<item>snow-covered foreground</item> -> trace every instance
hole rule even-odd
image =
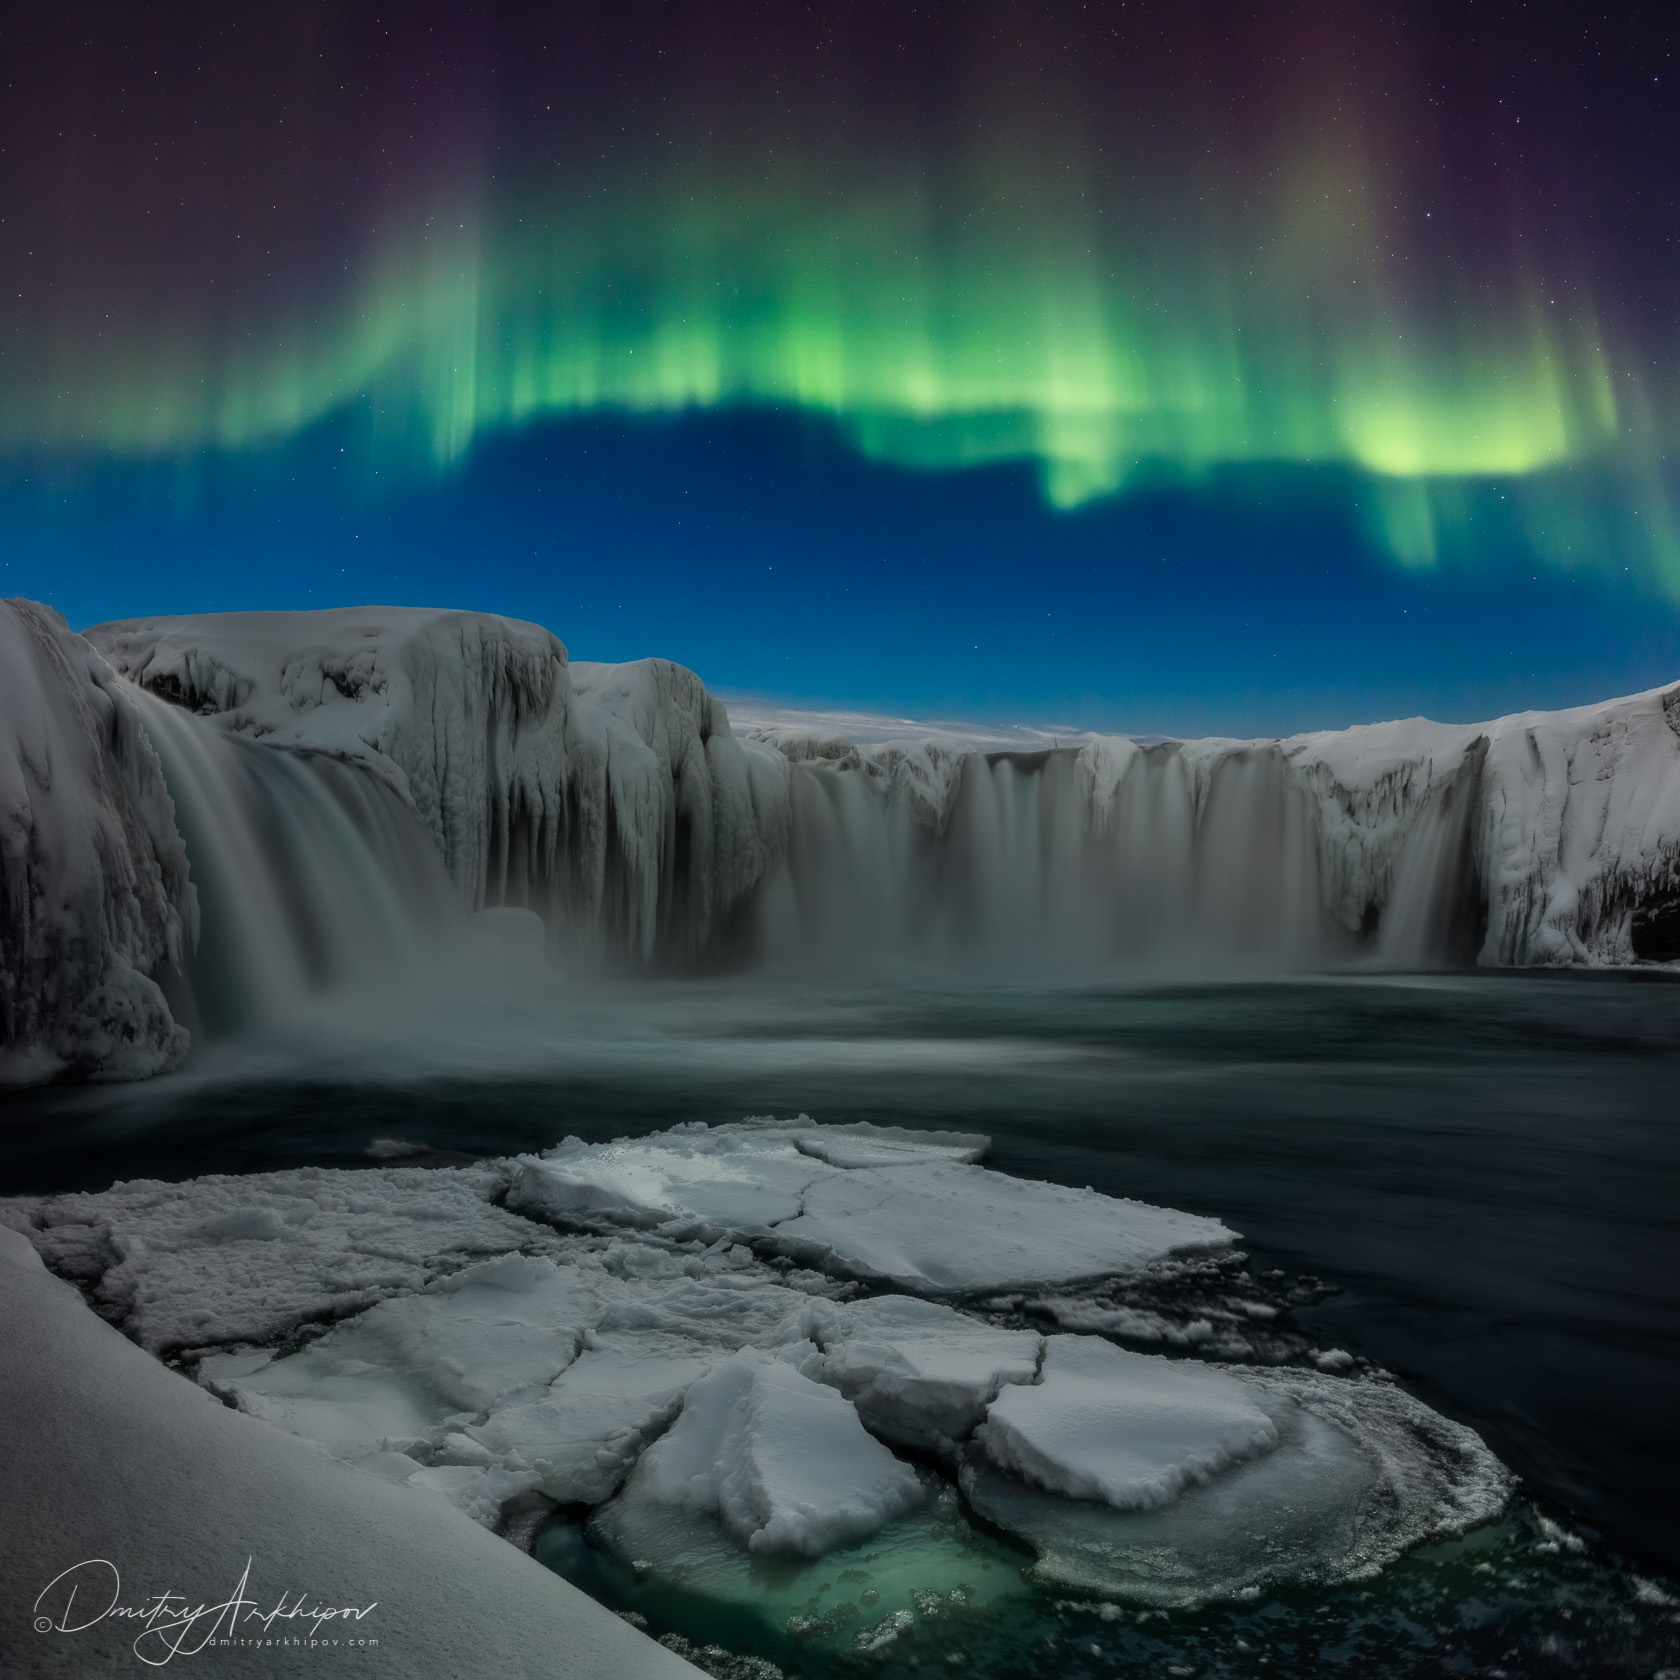
[[[811,971],[900,959],[1011,973],[1161,966],[1201,973],[1290,967],[1669,963],[1680,959],[1680,689],[1462,727],[1415,719],[1271,741],[1030,740],[1024,748],[950,734],[859,742],[812,719],[738,732],[697,675],[660,659],[611,666],[574,663],[548,630],[491,615],[384,608],[132,620],[74,634],[44,607],[9,602],[0,623],[0,1079],[140,1077],[178,1064],[189,1041],[283,1018],[313,991],[354,985],[365,998],[385,976],[445,965],[468,937],[516,962],[539,948],[569,973],[667,971],[719,963]]]
[[[491,1674],[537,1680],[617,1674],[635,1680],[693,1675],[694,1669],[444,1502],[336,1461],[305,1440],[228,1409],[102,1323],[68,1285],[49,1275],[22,1236],[0,1228],[0,1318],[6,1325],[6,1357],[0,1361],[0,1410],[11,1445],[0,1465],[4,1542],[0,1547],[0,1672],[72,1679],[207,1662],[215,1673],[273,1674],[276,1663],[310,1659],[319,1673],[401,1677]]]
[[[450,1169],[317,1170],[118,1185],[106,1192],[0,1203],[0,1216],[140,1346],[170,1359],[234,1409],[218,1408],[101,1324],[14,1245],[4,1253],[21,1323],[44,1325],[37,1345],[8,1358],[8,1424],[33,1429],[46,1396],[69,1395],[70,1415],[54,1449],[84,1481],[111,1471],[102,1444],[161,1428],[169,1450],[122,1457],[117,1494],[54,1503],[37,1464],[6,1472],[35,1486],[46,1556],[128,1554],[136,1571],[164,1570],[179,1527],[145,1528],[202,1432],[207,1460],[242,1450],[253,1466],[221,1509],[210,1491],[176,1503],[198,1527],[190,1555],[308,1560],[326,1593],[354,1581],[414,1618],[451,1546],[497,1578],[495,1604],[535,1594],[536,1566],[465,1519],[526,1545],[554,1508],[592,1507],[591,1541],[635,1570],[774,1618],[788,1633],[865,1655],[886,1649],[935,1600],[945,1614],[1048,1586],[1158,1607],[1251,1596],[1277,1583],[1365,1578],[1427,1538],[1459,1532],[1498,1515],[1510,1478],[1477,1438],[1342,1356],[1278,1342],[1266,1363],[1215,1363],[1127,1351],[1101,1336],[1044,1332],[1090,1282],[1119,1275],[1171,1284],[1170,1319],[1137,1317],[1144,1341],[1259,1356],[1223,1325],[1263,1325],[1274,1309],[1232,1301],[1232,1233],[1211,1219],[1013,1179],[975,1164],[983,1137],[818,1125],[804,1117],[667,1133]],[[877,1584],[839,1620],[787,1596],[806,1559],[862,1568]],[[1014,1563],[968,1524],[970,1507],[1023,1547]],[[582,1613],[556,1582],[538,1624]],[[51,1652],[93,1649],[88,1635],[40,1637]],[[450,1671],[407,1648],[415,1675]],[[377,1516],[335,1527],[345,1502]],[[1040,1286],[1057,1310],[1023,1311]]]

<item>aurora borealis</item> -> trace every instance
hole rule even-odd
[[[757,410],[824,425],[867,462],[960,481],[990,463],[1030,471],[1046,526],[1140,497],[1262,509],[1335,506],[1343,547],[1398,570],[1506,565],[1637,579],[1661,601],[1680,601],[1673,451],[1680,438],[1674,116],[1666,88],[1673,25],[1656,17],[1593,22],[1570,6],[1160,5],[632,4],[544,6],[73,7],[14,32],[4,112],[0,315],[0,471],[15,486],[142,469],[192,482],[339,427],[364,506],[422,494],[519,437],[601,416],[634,424]]]

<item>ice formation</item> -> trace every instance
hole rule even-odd
[[[526,904],[565,923],[575,939],[610,942],[645,957],[662,939],[681,949],[703,945],[784,848],[785,763],[764,746],[734,740],[725,711],[693,673],[657,658],[624,665],[572,665],[559,639],[537,625],[481,614],[386,607],[306,613],[229,614],[127,621],[95,627],[87,637],[119,674],[232,734],[296,752],[328,755],[366,767],[419,814],[468,906]]]
[[[70,1072],[102,1078],[139,1078],[176,1066],[185,1054],[188,1034],[176,1021],[154,977],[179,961],[196,923],[186,857],[158,762],[123,685],[56,612],[26,601],[0,602],[0,1083]]]
[[[981,1516],[1029,1544],[1038,1556],[1034,1573],[1044,1584],[1152,1607],[1171,1608],[1248,1596],[1281,1582],[1334,1582],[1369,1578],[1429,1537],[1462,1531],[1497,1516],[1509,1494],[1512,1480],[1471,1430],[1442,1418],[1396,1387],[1293,1370],[1226,1366],[1221,1373],[1193,1366],[1180,1373],[1189,1379],[1216,1378],[1248,1392],[1247,1406],[1271,1419],[1274,1444],[1203,1480],[1191,1481],[1164,1503],[1120,1509],[1103,1498],[1068,1498],[998,1469],[991,1447],[971,1446],[960,1476],[964,1492]],[[1055,1456],[1086,1469],[1077,1431]]]
[[[992,1404],[975,1438],[993,1462],[1040,1487],[1078,1499],[1095,1499],[1121,1509],[1152,1509],[1172,1503],[1188,1486],[1204,1484],[1232,1466],[1277,1447],[1280,1433],[1253,1390],[1233,1378],[1202,1366],[1124,1351],[1096,1337],[1056,1336],[1048,1340],[1037,1382],[1007,1388]]]
[[[749,1352],[727,1361],[689,1389],[676,1425],[643,1455],[622,1496],[621,1508],[666,1506],[718,1518],[727,1532],[752,1552],[818,1555],[868,1535],[924,1499],[923,1486],[914,1471],[866,1432],[854,1407],[833,1389],[804,1377],[786,1363]]]
[[[818,1349],[801,1367],[808,1374],[835,1386],[853,1402],[874,1432],[889,1441],[947,1456],[973,1432],[1004,1385],[1035,1382],[1043,1343],[1035,1332],[996,1327],[938,1303],[909,1296],[887,1295],[846,1302],[819,1301],[807,1308],[800,1326]]]
[[[136,1341],[175,1359],[236,1410],[364,1471],[519,1536],[555,1507],[591,1507],[590,1534],[622,1563],[762,1607],[802,1588],[786,1624],[869,1651],[891,1641],[930,1580],[951,1579],[948,1613],[969,1602],[988,1545],[956,1510],[955,1475],[975,1512],[1033,1549],[1038,1580],[1150,1604],[1198,1603],[1276,1580],[1336,1579],[1376,1569],[1428,1536],[1459,1531],[1497,1512],[1509,1479],[1476,1438],[1385,1383],[1308,1368],[1210,1364],[1123,1352],[1105,1340],[996,1321],[999,1297],[950,1292],[1041,1261],[1041,1283],[1162,1264],[1183,1287],[1211,1259],[1167,1260],[1175,1240],[1211,1244],[1230,1237],[1217,1222],[992,1174],[973,1162],[984,1137],[819,1124],[806,1117],[673,1132],[464,1167],[285,1172],[0,1203],[0,1223],[11,1225]],[[863,1185],[923,1227],[917,1267],[861,1266],[886,1240],[865,1209],[857,1242],[786,1238],[813,1190]],[[753,1558],[846,1558],[845,1569],[885,1571],[910,1598],[843,1626],[800,1570],[754,1586]],[[1002,1232],[995,1263],[964,1231]],[[1050,1234],[1026,1248],[1010,1235],[1036,1222]],[[929,1174],[953,1197],[926,1213]]]
[[[972,1163],[984,1140],[953,1134],[892,1134],[876,1128],[749,1124],[681,1127],[654,1137],[595,1146],[571,1141],[544,1156],[523,1158],[507,1204],[518,1210],[567,1219],[591,1219],[713,1238],[735,1236],[830,1270],[924,1294],[972,1294],[1043,1282],[1064,1282],[1136,1269],[1175,1250],[1226,1243],[1234,1235],[1218,1221],[1063,1187],[1008,1178]]]

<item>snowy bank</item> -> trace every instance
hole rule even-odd
[[[0,1465],[0,1505],[6,1512],[6,1541],[0,1548],[0,1669],[14,1675],[75,1677],[134,1673],[205,1650],[216,1672],[266,1673],[298,1651],[273,1648],[283,1640],[317,1640],[307,1654],[317,1672],[400,1677],[493,1674],[534,1680],[693,1676],[694,1669],[441,1500],[342,1463],[304,1440],[231,1410],[148,1356],[89,1311],[73,1289],[49,1275],[22,1236],[0,1228],[0,1318],[7,1326],[7,1357],[0,1365],[0,1414],[15,1445]],[[114,1598],[121,1610],[149,1606],[164,1592],[182,1596],[153,1621],[103,1613]]]

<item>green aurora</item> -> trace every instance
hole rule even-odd
[[[1594,265],[1566,242],[1547,244],[1522,216],[1463,201],[1434,211],[1392,133],[1344,119],[1335,75],[1320,98],[1297,68],[1247,136],[1228,124],[1195,164],[1192,126],[1163,145],[1057,74],[1016,72],[995,52],[952,93],[949,131],[902,148],[859,145],[857,105],[840,118],[813,100],[790,138],[750,105],[718,139],[701,112],[681,109],[598,164],[583,160],[600,115],[575,125],[570,152],[534,127],[488,142],[455,142],[368,201],[367,227],[330,262],[283,220],[266,230],[268,266],[246,272],[230,307],[197,225],[180,288],[110,286],[65,244],[54,306],[33,317],[26,297],[0,391],[0,445],[17,460],[44,454],[176,458],[273,446],[339,410],[365,408],[382,459],[449,469],[488,430],[604,408],[639,414],[753,404],[829,416],[866,456],[927,471],[1014,460],[1034,463],[1048,503],[1066,510],[1140,486],[1192,485],[1229,472],[1312,469],[1351,483],[1367,539],[1405,565],[1426,565],[1497,530],[1550,563],[1648,566],[1680,593],[1680,541],[1665,470],[1676,416],[1669,349],[1620,332],[1598,306]],[[1064,120],[1022,117],[1035,94]],[[701,65],[677,91],[713,78]]]

